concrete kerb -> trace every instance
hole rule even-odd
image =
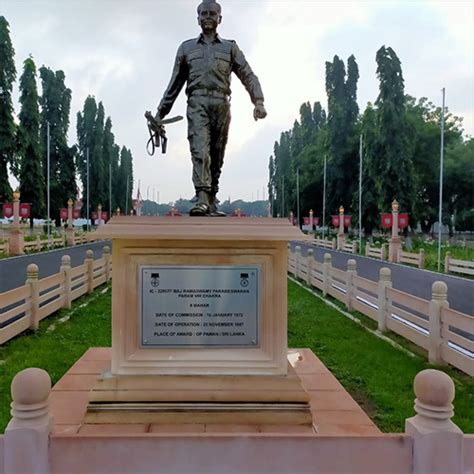
[[[343,310],[339,306],[332,302],[327,299],[291,276],[289,274],[288,277],[291,281],[295,283],[321,300],[326,304],[331,307],[335,309],[344,316],[357,324],[371,334],[386,342],[395,348],[413,358],[418,356],[410,351],[384,335],[377,330],[373,330],[364,325],[358,318]]]

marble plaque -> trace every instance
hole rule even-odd
[[[140,343],[142,347],[221,346],[243,346],[258,347],[259,343],[260,271],[258,266],[158,266],[140,266],[140,320],[141,324]]]

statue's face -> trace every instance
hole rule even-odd
[[[203,31],[209,31],[216,30],[222,19],[219,6],[215,4],[206,4],[200,10],[198,18],[198,22],[201,27]]]

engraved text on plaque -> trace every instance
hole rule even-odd
[[[145,347],[169,346],[258,346],[259,296],[259,266],[173,266],[140,266],[141,312],[141,345]]]

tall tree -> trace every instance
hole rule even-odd
[[[119,150],[115,142],[115,138],[112,129],[112,121],[110,117],[108,117],[105,123],[103,138],[103,164],[104,174],[106,178],[105,193],[105,197],[103,204],[106,210],[113,209],[116,203],[114,199],[114,191],[118,185],[118,179],[117,172],[119,164]],[[110,195],[112,199],[110,203]]]
[[[106,201],[106,172],[104,164],[104,158],[103,154],[104,146],[104,132],[105,112],[102,102],[99,101],[94,129],[93,144],[90,156],[89,167],[90,165],[90,180],[89,184],[90,188],[90,202],[93,210],[95,210],[99,204],[103,205]]]
[[[409,134],[410,154],[413,158],[414,176],[414,185],[416,192],[416,196],[414,208],[414,218],[420,222],[422,230],[427,233],[438,219],[439,195],[439,151],[441,108],[435,106],[424,97],[416,101],[414,97],[406,96],[406,103],[407,119],[409,126]],[[445,122],[444,143],[447,150],[462,144],[462,136],[461,119],[452,115],[446,108],[445,115]]]
[[[122,212],[126,212],[130,213],[132,209],[133,180],[133,159],[131,151],[125,147],[122,147],[120,154],[120,166],[119,170],[120,180],[120,188],[122,191],[120,195],[119,206]]]
[[[16,72],[14,60],[14,49],[10,38],[9,25],[4,16],[0,16],[0,202],[7,200],[11,197],[12,190],[9,183],[8,174],[8,165],[14,165],[15,143],[15,125],[13,115],[13,107],[11,94],[14,80],[15,82]]]
[[[378,203],[378,197],[375,184],[377,180],[378,161],[380,158],[377,154],[377,148],[378,138],[376,130],[376,112],[372,104],[368,103],[361,120],[361,130],[363,138],[363,147],[362,192],[362,226],[366,235],[371,235],[373,230],[379,226],[380,221]],[[359,205],[359,195],[357,191],[352,204],[352,209],[358,209]],[[357,217],[354,221],[358,223],[358,212]]]
[[[404,82],[400,61],[393,49],[389,47],[382,46],[377,52],[376,56],[377,68],[377,75],[380,82],[378,98],[375,103],[377,110],[377,116],[376,123],[378,139],[377,150],[378,157],[377,163],[377,190],[379,197],[379,210],[390,210],[390,204],[395,198],[400,202],[400,211],[412,213],[414,197],[414,180],[412,158],[408,138],[408,125],[406,113],[404,89]]]
[[[75,151],[67,146],[67,135],[69,124],[69,118],[71,98],[71,90],[65,86],[65,75],[63,71],[59,70],[55,72],[44,66],[39,69],[42,82],[42,95],[40,100],[41,108],[41,127],[40,132],[43,152],[43,170],[47,170],[46,156],[47,144],[47,126],[49,122],[50,134],[50,171],[49,176],[50,182],[51,216],[59,223],[59,209],[66,205],[67,199],[76,197],[76,187],[72,183],[71,174],[74,169],[74,159]],[[49,178],[46,171],[45,180]],[[66,182],[70,184],[66,188]]]
[[[39,100],[36,79],[36,67],[33,59],[30,57],[23,62],[24,66],[22,75],[20,79],[20,98],[21,110],[19,116],[20,121],[17,132],[17,151],[20,161],[20,189],[22,201],[31,203],[30,227],[33,225],[33,218],[38,218],[44,215],[45,208],[44,204],[45,188],[45,184],[43,172],[39,132],[40,126]]]
[[[347,208],[351,203],[353,193],[357,188],[357,141],[356,119],[358,114],[357,95],[358,68],[353,55],[348,60],[348,69],[347,80],[344,62],[336,54],[332,62],[326,62],[326,88],[328,99],[328,121],[329,155],[327,175],[328,191],[328,209],[334,213],[341,204]]]
[[[76,156],[76,164],[82,183],[82,189],[83,201],[85,204],[85,197],[87,190],[87,155],[89,152],[89,162],[91,159],[94,143],[94,134],[97,112],[97,105],[94,97],[88,96],[84,102],[83,111],[77,113],[77,132],[78,152]],[[86,215],[86,210],[84,205],[83,208],[83,215]]]

